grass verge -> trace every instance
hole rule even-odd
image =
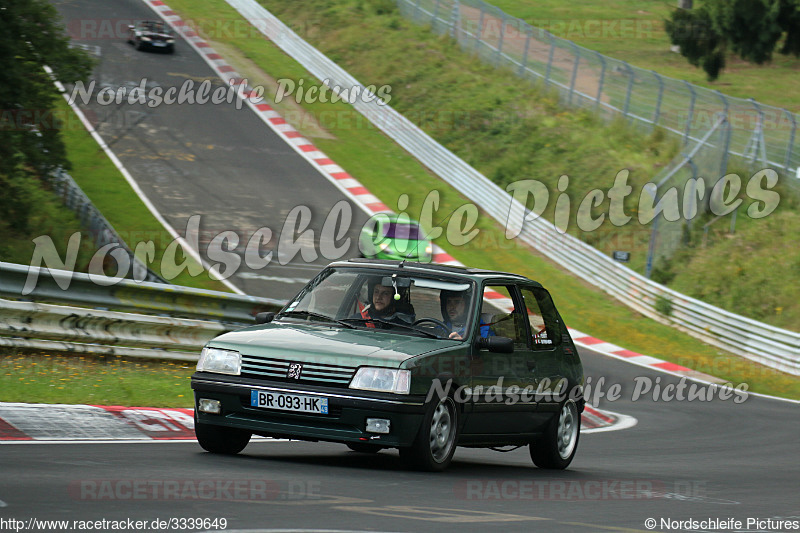
[[[182,362],[169,362],[127,359],[118,357],[93,357],[75,356],[65,357],[42,354],[27,355],[7,351],[0,354],[0,380],[1,400],[5,402],[82,404],[168,407],[193,407],[193,398],[188,379],[194,370],[194,365]]]

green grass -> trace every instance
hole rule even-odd
[[[612,2],[547,0],[532,2],[517,0],[492,0],[491,3],[510,15],[547,30],[555,35],[572,41],[581,46],[672,78],[686,80],[694,84],[741,98],[752,98],[762,103],[800,113],[800,101],[796,96],[797,77],[800,66],[800,59],[775,53],[772,62],[762,65],[750,64],[732,56],[727,57],[727,66],[717,81],[709,82],[703,70],[689,64],[682,55],[670,51],[670,43],[663,24],[678,3],[655,0],[617,0]]]
[[[87,267],[94,252],[92,248],[88,232],[82,227],[76,214],[64,206],[47,184],[25,177],[16,184],[25,191],[22,203],[25,210],[31,209],[23,227],[20,218],[13,220],[6,216],[0,222],[0,261],[26,265],[31,263],[34,253],[35,246],[33,239],[42,236],[50,236],[60,257],[65,257],[67,253],[67,244],[74,233],[81,233],[81,241],[76,260],[76,268],[83,269]]]
[[[5,351],[0,359],[0,402],[85,404],[169,407],[192,407],[193,400],[189,379],[194,370],[194,365],[182,362],[169,362],[127,359],[118,357],[101,357],[77,356],[63,357],[44,354],[26,355]]]

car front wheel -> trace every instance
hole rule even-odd
[[[456,448],[458,429],[458,411],[453,399],[449,396],[431,403],[418,434],[412,446],[408,448],[400,448],[400,455],[409,465],[427,471],[442,471],[450,464]]]
[[[195,419],[195,431],[198,442],[203,449],[212,453],[234,455],[242,451],[248,444],[251,437],[251,433],[247,431],[239,429],[199,423]]]
[[[576,453],[580,432],[580,417],[575,401],[569,400],[562,405],[558,416],[554,417],[542,437],[530,444],[530,455],[535,465],[540,468],[551,469],[565,469],[572,461]]]

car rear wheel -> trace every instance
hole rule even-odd
[[[432,402],[424,417],[422,425],[411,447],[400,449],[401,458],[410,466],[427,471],[441,471],[447,468],[451,461],[455,451],[458,433],[458,410],[454,401],[450,396]]]
[[[363,443],[346,443],[347,447],[351,450],[355,452],[371,454],[377,453],[384,448],[375,444]]]
[[[234,455],[242,451],[247,445],[251,437],[251,433],[247,431],[235,428],[231,428],[214,425],[199,423],[195,419],[195,432],[198,442],[203,449],[212,453]]]
[[[558,416],[554,417],[542,437],[536,441],[530,444],[530,455],[535,465],[540,468],[551,469],[565,469],[572,461],[576,453],[580,432],[580,416],[574,400],[567,400],[561,407]]]

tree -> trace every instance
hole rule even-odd
[[[784,40],[779,50],[780,54],[800,56],[800,0],[707,0],[694,9],[676,9],[665,23],[665,27],[672,43],[680,47],[680,52],[691,64],[703,68],[710,80],[716,79],[725,65],[725,56],[729,51],[747,61],[758,64],[768,62],[779,43]]]
[[[0,197],[0,210],[12,228],[24,232],[28,213],[35,208],[30,200],[31,180],[44,178],[56,167],[68,167],[58,121],[54,119],[55,100],[60,95],[43,67],[49,64],[58,79],[69,82],[86,79],[91,72],[92,61],[83,50],[69,48],[69,38],[65,35],[54,7],[44,0],[4,0],[0,9],[0,189],[4,192]]]

